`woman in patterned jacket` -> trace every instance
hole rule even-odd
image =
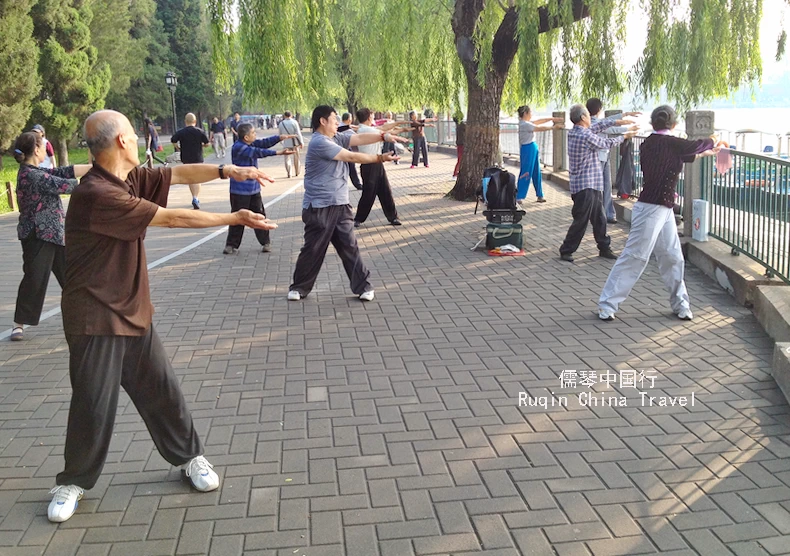
[[[78,183],[75,178],[83,175],[90,169],[91,165],[78,165],[47,169],[37,167],[46,158],[46,152],[42,137],[38,133],[26,132],[17,138],[14,148],[14,156],[19,165],[16,193],[19,209],[18,237],[22,243],[24,276],[19,287],[13,329],[10,339],[14,341],[23,340],[23,325],[38,325],[47,289],[50,272],[54,273],[62,288],[64,282],[65,251],[64,234],[64,210],[59,195],[71,193]]]

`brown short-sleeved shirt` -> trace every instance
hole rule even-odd
[[[425,137],[425,120],[413,120],[409,122],[412,129],[412,138],[415,139]]]
[[[147,264],[143,241],[145,233],[159,206],[165,207],[171,180],[171,170],[136,168],[130,172],[125,183],[96,164],[84,175],[71,197],[65,223],[66,245],[66,279],[61,301],[65,334],[85,335],[142,336],[150,327],[154,310],[150,298]]]

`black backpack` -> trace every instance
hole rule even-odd
[[[488,183],[485,189],[485,197],[483,197],[483,184],[478,189],[478,198],[482,199],[487,206],[488,210],[516,210],[516,195],[517,191],[515,175],[499,167],[492,167],[484,170],[483,177],[484,183],[488,178]]]

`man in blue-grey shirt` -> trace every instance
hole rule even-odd
[[[348,162],[367,164],[395,160],[399,157],[391,153],[374,155],[349,151],[350,147],[385,141],[394,142],[406,142],[403,138],[386,133],[338,134],[338,118],[334,107],[322,105],[315,108],[311,120],[313,135],[309,143],[305,160],[304,192],[302,219],[305,225],[304,243],[297,261],[293,279],[288,296],[288,300],[297,301],[307,296],[313,287],[331,242],[341,259],[345,270],[351,282],[351,290],[363,301],[372,301],[374,297],[373,287],[369,280],[369,272],[362,261],[354,232],[354,224],[348,189]]]

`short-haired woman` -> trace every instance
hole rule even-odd
[[[599,300],[599,316],[601,320],[610,321],[645,269],[652,253],[656,255],[662,280],[670,295],[670,305],[676,316],[685,321],[693,318],[684,279],[684,260],[678,235],[673,209],[676,187],[684,163],[692,162],[698,156],[708,156],[716,154],[720,148],[714,148],[714,139],[688,140],[672,136],[671,132],[677,123],[676,111],[670,106],[664,105],[657,108],[652,112],[651,121],[654,131],[640,146],[640,158],[643,174],[643,189],[632,210],[631,228],[624,250],[613,267],[605,284]]]
[[[18,239],[22,242],[24,275],[19,287],[13,328],[10,340],[15,341],[23,340],[23,325],[38,325],[47,289],[50,272],[54,273],[60,285],[64,285],[65,250],[64,245],[64,211],[59,195],[71,193],[78,183],[75,178],[83,175],[90,169],[91,165],[78,165],[46,169],[37,167],[47,156],[42,136],[32,131],[18,136],[14,146],[14,156],[20,167],[18,172],[16,193],[19,209]]]
[[[557,124],[563,122],[563,118],[544,118],[532,121],[532,112],[529,106],[523,105],[518,108],[519,123],[518,127],[520,148],[520,169],[517,192],[517,201],[520,205],[526,198],[531,180],[534,185],[538,202],[545,202],[542,186],[542,177],[541,173],[538,147],[535,141],[535,133],[552,130],[556,126],[540,126],[550,122]]]

